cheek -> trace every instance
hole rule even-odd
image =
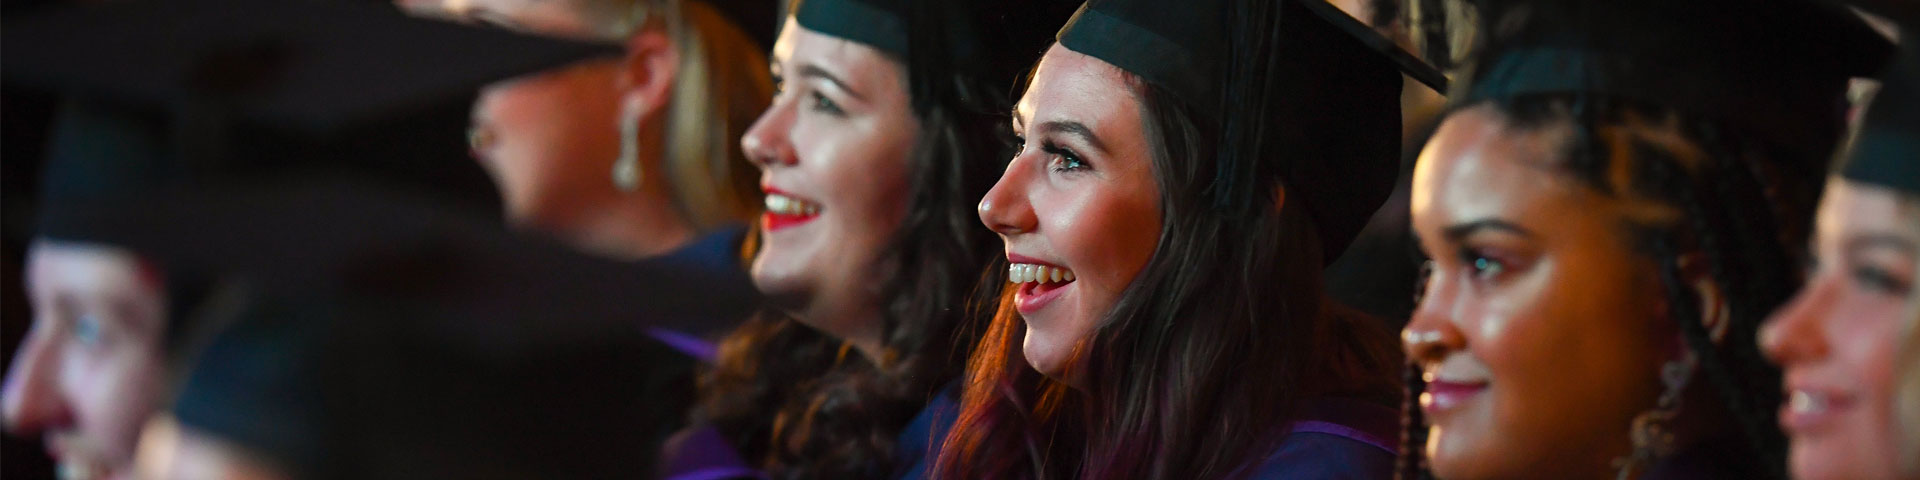
[[[504,174],[515,177],[510,181],[548,177],[562,171],[584,171],[586,165],[598,165],[602,163],[579,160],[597,155],[606,157],[610,163],[618,144],[615,103],[610,89],[596,88],[597,75],[574,74],[550,78],[536,78],[489,90],[480,102],[481,117],[487,120],[495,137],[493,159]]]
[[[1158,205],[1152,196],[1106,188],[1090,180],[1066,189],[1044,189],[1033,196],[1033,208],[1050,247],[1076,273],[1076,283],[1084,291],[1082,300],[1088,310],[1084,316],[1098,315],[1113,304],[1146,264],[1157,245],[1161,220]]]
[[[129,346],[108,351],[87,351],[77,348],[71,350],[75,356],[92,356],[71,360],[68,365],[80,368],[70,370],[72,377],[67,380],[69,398],[74,404],[77,426],[113,462],[131,461],[139,430],[148,416],[155,411],[162,381],[161,361],[151,348]]]
[[[1826,321],[1829,327],[1826,333],[1833,341],[1834,354],[1843,364],[1839,367],[1845,368],[1861,382],[1865,398],[1871,405],[1869,411],[1876,416],[1891,416],[1891,399],[1893,394],[1894,372],[1899,334],[1899,318],[1908,308],[1898,302],[1869,301],[1847,302],[1850,307],[1842,307]]]
[[[797,149],[801,149],[801,168],[812,171],[828,214],[824,216],[834,224],[833,235],[860,246],[875,248],[891,240],[906,215],[909,198],[910,153],[913,143],[912,134],[901,129],[846,129],[812,135],[796,130]]]

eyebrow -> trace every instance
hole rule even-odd
[[[1037,127],[1040,132],[1047,133],[1056,133],[1080,137],[1084,141],[1100,152],[1108,152],[1103,143],[1086,125],[1079,122],[1067,120],[1054,120],[1040,123]]]
[[[1910,256],[1920,253],[1920,245],[1916,245],[1914,241],[1908,238],[1894,234],[1886,233],[1869,233],[1851,237],[1845,242],[1843,251],[1850,254],[1879,247],[1893,249]]]
[[[1467,237],[1482,231],[1502,231],[1530,238],[1534,236],[1531,232],[1513,223],[1497,219],[1483,219],[1449,226],[1444,229],[1444,235],[1449,241],[1458,242]]]
[[[866,100],[864,96],[854,89],[850,87],[847,83],[824,68],[814,64],[808,63],[800,66],[797,77],[804,78],[818,78],[827,81],[857,100]]]

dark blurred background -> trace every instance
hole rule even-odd
[[[3,368],[10,369],[18,346],[31,324],[30,312],[22,287],[21,276],[25,250],[32,233],[39,174],[49,124],[57,98],[47,92],[22,89],[0,82],[0,357],[4,357]],[[54,478],[53,466],[38,438],[22,438],[0,434],[0,477],[12,479]],[[0,0],[0,19],[61,2],[53,0]],[[0,56],[6,55],[5,46],[0,44]]]

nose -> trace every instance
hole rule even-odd
[[[70,425],[73,419],[65,398],[58,388],[58,349],[43,329],[34,328],[22,343],[0,391],[0,415],[4,416],[6,431],[16,435],[30,435]]]
[[[764,169],[776,166],[790,166],[798,162],[790,141],[794,115],[792,101],[780,98],[776,98],[741,138],[742,151],[749,161]]]
[[[1828,315],[1828,309],[1835,294],[1836,281],[1822,274],[1813,279],[1784,306],[1763,324],[1758,340],[1763,353],[1777,365],[1786,365],[1799,361],[1821,358],[1828,354],[1828,345],[1820,324]]]
[[[1026,166],[1023,156],[1011,161],[1003,175],[987,193],[978,206],[979,216],[984,225],[1003,236],[1031,232],[1037,224],[1037,220],[1028,197]]]
[[[1416,363],[1435,363],[1444,359],[1448,354],[1465,348],[1466,339],[1454,320],[1451,288],[1442,276],[1435,274],[1427,279],[1422,297],[1402,333],[1403,348],[1409,360]]]

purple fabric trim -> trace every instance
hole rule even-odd
[[[673,474],[665,477],[661,480],[718,480],[748,478],[766,478],[762,473],[750,468],[738,467],[710,467],[692,471]]]
[[[766,479],[765,475],[747,464],[724,438],[718,430],[710,426],[701,426],[682,431],[669,438],[663,448],[661,461],[663,473],[660,478],[669,480]]]
[[[1304,420],[1296,423],[1290,433],[1297,433],[1304,432],[1330,434],[1358,441],[1381,449],[1390,454],[1396,453],[1395,442],[1390,442],[1378,435],[1355,428],[1331,422],[1315,420]]]
[[[677,331],[661,328],[648,328],[647,333],[654,338],[674,349],[687,354],[705,363],[713,363],[717,358],[717,347],[714,343],[698,337]]]

